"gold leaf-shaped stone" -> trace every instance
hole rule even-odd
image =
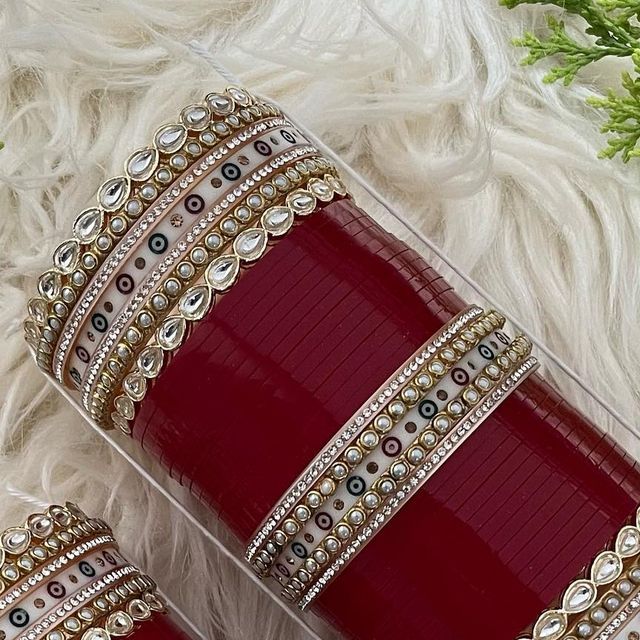
[[[17,527],[15,528],[7,529],[0,540],[1,543],[6,552],[12,554],[19,554],[23,553],[28,549],[31,539],[31,535],[29,531],[21,527]]]
[[[207,281],[212,288],[216,291],[224,291],[230,288],[234,283],[238,277],[240,266],[240,262],[238,257],[234,255],[220,256],[212,262],[207,269],[205,275]]]
[[[147,385],[145,377],[141,373],[134,371],[126,376],[123,383],[123,389],[132,400],[137,401],[142,400],[146,392]]]
[[[187,327],[185,319],[179,316],[170,316],[164,320],[157,332],[156,337],[159,345],[165,350],[170,351],[176,349],[182,342],[185,336]]]
[[[82,212],[76,219],[73,228],[74,235],[81,243],[86,244],[91,243],[99,234],[102,228],[104,217],[103,211],[97,208],[91,208]]]
[[[53,531],[54,526],[52,518],[43,514],[36,514],[29,517],[28,522],[27,522],[29,529],[34,536],[38,538],[43,539],[50,535]]]
[[[158,165],[159,159],[159,154],[156,148],[148,147],[136,151],[130,156],[125,165],[126,173],[133,179],[137,181],[144,181],[150,178]]]
[[[342,196],[346,195],[347,191],[343,182],[331,174],[325,174],[323,179],[331,188],[334,192]]]
[[[45,301],[41,298],[32,298],[28,304],[28,309],[29,313],[33,318],[38,325],[42,326],[46,320],[47,312],[47,305]]]
[[[592,605],[595,600],[598,592],[592,582],[585,580],[579,580],[571,584],[563,596],[562,606],[563,610],[569,614],[575,614],[586,610]]]
[[[81,640],[110,640],[110,636],[108,632],[103,628],[99,627],[94,627],[87,629],[82,636]]]
[[[61,287],[61,273],[54,271],[46,271],[40,278],[38,282],[38,292],[47,300],[52,300],[56,298],[60,291]]]
[[[298,189],[289,194],[286,199],[286,203],[297,215],[308,215],[312,213],[316,206],[316,198],[309,191],[302,189]]]
[[[68,510],[63,507],[59,505],[51,505],[48,510],[49,515],[59,524],[62,526],[66,526],[70,524],[72,520],[72,517]]]
[[[78,263],[79,255],[79,244],[77,240],[73,239],[64,242],[59,245],[54,252],[53,257],[54,266],[63,274],[71,273]]]
[[[117,611],[111,614],[110,614],[106,621],[105,628],[112,636],[126,636],[134,629],[134,622],[130,615],[122,611]]]
[[[634,526],[625,526],[620,530],[616,539],[615,549],[618,554],[624,558],[630,557],[640,553],[640,529]]]
[[[115,398],[114,404],[115,408],[122,416],[128,420],[132,420],[135,415],[135,407],[133,402],[129,396],[125,395],[121,395]]]
[[[237,104],[241,106],[249,106],[251,103],[251,99],[248,93],[241,89],[237,87],[233,86],[226,87],[226,92],[233,100]]]
[[[566,630],[567,626],[567,620],[566,616],[562,611],[551,610],[546,612],[539,618],[534,627],[533,632],[533,640],[559,640]]]
[[[219,115],[227,115],[231,113],[235,107],[232,99],[225,95],[217,93],[211,93],[206,96],[205,100],[213,112]]]
[[[151,614],[149,606],[144,600],[137,598],[129,602],[127,606],[127,611],[132,618],[137,621],[142,620],[149,618]]]
[[[261,228],[251,228],[241,232],[234,241],[233,247],[235,252],[242,260],[250,262],[259,259],[265,251],[267,244],[267,234],[265,230]]]
[[[274,206],[269,208],[262,214],[261,223],[264,229],[272,236],[281,236],[287,233],[293,224],[294,218],[293,212],[289,207],[281,206]]]
[[[164,361],[164,352],[159,346],[147,346],[140,354],[137,361],[138,366],[142,374],[147,378],[152,379],[158,376],[162,368]]]
[[[308,181],[307,188],[319,201],[328,202],[332,200],[334,194],[332,188],[324,181],[318,178],[313,178]]]
[[[154,139],[157,148],[162,152],[167,153],[171,153],[178,150],[184,143],[187,137],[187,129],[181,124],[172,124],[161,127],[156,133]]]
[[[123,205],[130,192],[130,185],[128,177],[124,176],[119,176],[111,179],[102,184],[98,192],[98,204],[106,211],[114,211]]]
[[[592,565],[591,570],[591,580],[598,586],[610,583],[621,575],[622,568],[622,563],[619,557],[616,553],[609,551],[604,551],[597,556]]]
[[[187,128],[198,131],[204,129],[208,126],[210,119],[210,112],[208,108],[202,105],[191,105],[184,108],[181,113],[181,121]]]
[[[187,320],[194,321],[202,319],[210,309],[212,300],[212,296],[210,288],[205,285],[198,285],[187,290],[180,299],[179,306],[179,311]]]

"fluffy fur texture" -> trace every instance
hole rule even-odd
[[[57,243],[67,235],[74,215],[90,203],[101,180],[119,171],[124,158],[189,101],[225,84],[190,42],[196,40],[252,88],[280,101],[364,175],[465,270],[494,295],[503,309],[516,315],[630,420],[637,418],[640,343],[637,313],[640,298],[637,250],[640,237],[639,160],[629,166],[595,159],[603,140],[598,131],[600,115],[584,106],[583,99],[617,83],[621,63],[602,64],[569,89],[540,84],[543,68],[521,69],[510,39],[541,20],[539,7],[509,12],[490,0],[317,1],[307,0],[4,0],[0,9],[0,137],[7,145],[0,155],[0,330],[2,345],[0,364],[0,522],[10,524],[29,510],[20,491],[49,502],[71,498],[113,522],[127,552],[160,578],[163,588],[190,613],[209,639],[305,639],[302,632],[102,440],[48,384],[28,357],[20,326],[28,296]],[[556,378],[563,390],[586,407],[593,405],[562,377]],[[636,440],[611,423],[610,428],[635,452]],[[390,219],[389,226],[408,239],[407,231]],[[194,506],[188,495],[177,491],[185,505]],[[465,286],[468,299],[479,299]]]

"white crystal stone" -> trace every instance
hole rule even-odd
[[[293,212],[289,207],[281,206],[274,206],[267,209],[263,214],[261,218],[261,223],[263,227],[270,235],[279,236],[286,234],[293,224],[294,218]]]
[[[179,302],[179,309],[181,314],[187,319],[193,321],[199,320],[203,318],[209,310],[211,306],[212,298],[211,289],[205,285],[199,285],[191,288],[184,293]]]
[[[286,199],[286,203],[297,215],[308,215],[313,212],[316,206],[316,198],[310,192],[303,189],[298,189],[289,194]]]
[[[114,405],[117,410],[122,416],[128,420],[132,420],[135,415],[135,407],[133,401],[128,396],[124,395],[120,395],[114,400]]]
[[[91,243],[99,234],[102,228],[104,216],[103,211],[97,208],[91,208],[82,212],[76,219],[73,228],[74,235],[81,243],[86,244]]]
[[[125,377],[123,384],[123,389],[132,400],[137,401],[142,400],[146,392],[146,378],[140,373],[134,371]]]
[[[106,621],[105,628],[107,632],[114,636],[126,636],[133,630],[134,624],[133,619],[126,613],[122,611],[117,611],[111,614],[110,614]]]
[[[123,205],[130,192],[130,185],[128,177],[123,176],[120,176],[107,180],[100,188],[98,192],[98,204],[107,211],[114,211]]]
[[[224,95],[216,93],[211,93],[206,96],[206,102],[214,112],[220,115],[226,115],[232,112],[234,108],[233,100]]]
[[[610,583],[618,577],[622,570],[622,563],[618,555],[610,551],[604,551],[597,556],[592,565],[591,570],[591,580],[598,586]]]
[[[187,137],[187,129],[181,124],[170,124],[162,127],[155,133],[154,141],[158,149],[165,153],[171,153],[178,150],[184,143]]]
[[[154,378],[158,376],[162,368],[164,360],[164,352],[159,346],[148,346],[140,354],[137,361],[138,366],[142,374],[147,378]]]
[[[261,257],[265,250],[267,245],[267,234],[265,230],[261,228],[252,228],[244,231],[239,234],[235,240],[233,246],[236,253],[242,260],[249,261],[254,261]]]
[[[559,640],[567,629],[567,619],[565,614],[559,611],[552,610],[544,613],[538,620],[533,629],[533,640]]]
[[[137,181],[144,181],[150,178],[158,165],[159,159],[159,154],[156,148],[149,147],[138,150],[130,156],[125,165],[125,169],[128,175],[133,179]]]
[[[219,291],[224,291],[230,288],[234,283],[238,276],[240,268],[240,262],[238,257],[234,255],[220,256],[212,262],[207,269],[205,276],[207,281],[214,290]]]
[[[235,103],[241,106],[248,106],[251,102],[249,95],[244,91],[236,87],[231,86],[226,89],[226,93],[235,101]]]
[[[142,620],[146,619],[150,617],[150,609],[148,604],[143,600],[136,598],[128,603],[127,607],[127,611],[131,617],[135,620]]]
[[[110,640],[110,636],[108,632],[104,629],[99,627],[93,627],[84,632],[82,636],[81,640]]]
[[[343,196],[347,194],[346,188],[342,181],[330,174],[326,174],[324,177],[325,182],[333,189],[333,191]]]
[[[578,613],[587,610],[594,602],[597,595],[597,591],[595,587],[591,582],[584,580],[580,580],[573,583],[566,591],[563,597],[562,606],[565,611],[570,614]]]
[[[73,239],[64,242],[59,245],[54,252],[53,259],[54,265],[61,273],[66,274],[70,273],[77,266],[79,255],[79,244],[77,240]]]
[[[12,554],[17,554],[22,553],[28,549],[31,538],[31,534],[27,529],[21,528],[12,528],[5,531],[1,539],[2,547],[8,552]]]
[[[38,290],[43,297],[48,300],[52,300],[59,294],[61,286],[61,274],[55,271],[48,271],[41,276],[38,282]]]
[[[185,319],[179,316],[171,316],[164,320],[157,332],[157,339],[160,346],[165,350],[170,351],[176,349],[182,342],[185,336],[187,327]]]
[[[210,113],[207,107],[198,104],[187,106],[181,113],[181,122],[187,127],[193,130],[202,130],[206,128],[210,120]]]
[[[28,304],[28,308],[29,314],[33,317],[37,324],[42,325],[46,319],[47,311],[47,307],[46,303],[43,299],[39,298],[32,298]]]
[[[332,200],[333,196],[333,191],[327,183],[320,179],[316,178],[312,178],[308,183],[307,188],[315,197],[324,202],[328,202]]]
[[[36,514],[38,515],[31,516],[28,521],[28,525],[31,532],[37,538],[43,539],[50,535],[53,531],[53,520],[48,516],[41,514]]]
[[[617,536],[615,548],[618,554],[624,558],[634,556],[640,552],[640,530],[634,526],[625,526],[620,531]]]

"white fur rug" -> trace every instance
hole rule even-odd
[[[0,522],[9,525],[29,509],[19,492],[55,502],[69,497],[113,522],[126,550],[156,574],[165,590],[186,608],[209,638],[265,640],[307,637],[129,467],[48,385],[28,357],[20,326],[27,297],[56,244],[68,234],[73,216],[93,200],[95,188],[105,176],[117,173],[129,151],[147,141],[157,125],[173,117],[183,104],[225,84],[191,42],[197,41],[253,89],[278,99],[371,181],[452,258],[495,296],[504,311],[515,313],[629,420],[638,418],[640,266],[637,257],[640,238],[640,159],[629,165],[595,159],[604,141],[598,131],[601,115],[584,106],[584,98],[616,84],[623,63],[602,63],[570,88],[542,85],[543,68],[520,68],[509,41],[526,27],[542,24],[540,7],[510,12],[491,0],[420,0],[353,2],[334,0],[3,0],[0,9],[0,137],[7,146],[0,153],[0,405]],[[637,445],[620,427],[610,427],[631,448]],[[565,380],[557,378],[566,393],[584,401]]]

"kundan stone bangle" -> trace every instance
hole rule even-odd
[[[134,152],[126,162],[124,174],[107,180],[97,191],[98,206],[82,211],[74,225],[74,238],[64,242],[53,252],[53,268],[44,273],[38,281],[38,296],[29,301],[29,319],[24,323],[27,340],[36,352],[37,363],[46,371],[61,375],[60,362],[53,370],[53,354],[64,321],[77,303],[78,295],[88,284],[96,271],[130,227],[135,227],[144,211],[153,207],[160,194],[171,189],[179,182],[184,171],[201,159],[211,149],[222,149],[225,141],[257,120],[281,115],[275,107],[257,100],[247,92],[235,87],[230,87],[222,93],[210,93],[203,103],[187,106],[180,115],[180,121],[162,126],[155,132],[153,145]]]
[[[122,556],[109,528],[102,520],[90,518],[74,505],[68,502],[65,506],[52,505],[45,512],[31,515],[23,525],[5,530],[0,536],[0,559],[2,580],[0,584],[0,640],[104,640],[131,635],[139,624],[166,611],[164,603],[156,592],[156,584]]]

